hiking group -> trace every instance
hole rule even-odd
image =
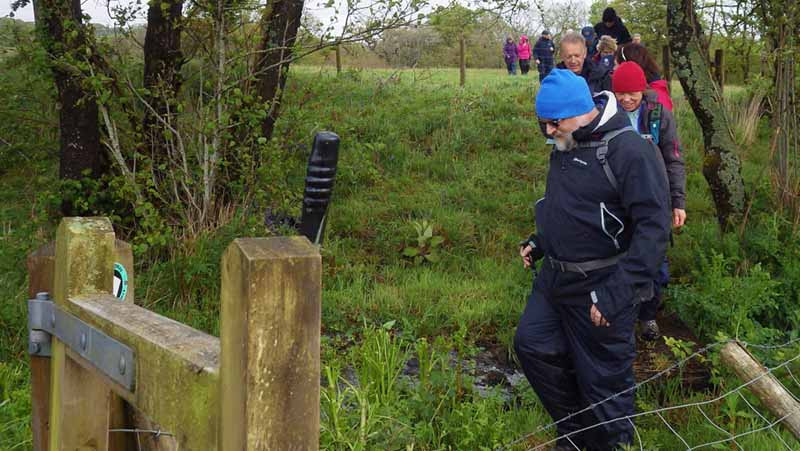
[[[553,67],[554,48],[549,32],[543,32],[533,51],[541,82],[534,104],[542,133],[553,144],[544,197],[535,203],[536,232],[520,244],[520,255],[526,268],[542,260],[514,338],[514,348],[527,379],[557,425],[556,450],[612,450],[633,444],[634,384],[633,363],[636,353],[636,322],[645,341],[660,337],[655,317],[669,276],[666,254],[672,228],[682,227],[686,219],[685,169],[667,85],[660,77],[659,68],[642,43],[634,41],[612,8],[604,10],[603,21],[590,30],[564,33],[559,42],[559,63]]]

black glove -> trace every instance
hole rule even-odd
[[[532,268],[533,264],[544,257],[544,253],[538,245],[538,241],[535,234],[531,234],[528,238],[524,240],[519,243],[521,249],[529,245],[533,248],[529,255],[531,259]]]

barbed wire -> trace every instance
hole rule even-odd
[[[740,450],[745,449],[735,439],[768,429],[794,413],[798,413],[797,409],[790,412],[776,422],[771,423],[746,400],[740,391],[764,377],[780,369],[785,368],[793,381],[800,387],[800,382],[791,371],[788,365],[800,358],[799,354],[773,367],[766,367],[765,371],[758,376],[713,399],[654,409],[597,423],[555,438],[527,449],[527,451],[536,450],[565,438],[576,450],[581,450],[570,437],[604,425],[623,420],[629,421],[633,427],[638,440],[640,449],[644,449],[642,440],[633,420],[643,416],[656,414],[677,437],[683,442],[687,449],[694,449],[732,441]],[[535,430],[516,439],[496,449],[496,451],[504,451],[527,440],[535,435],[548,430],[569,419],[591,410],[608,401],[638,388],[665,375],[682,366],[691,360],[701,356],[713,349],[734,342],[745,348],[753,348],[763,350],[771,350],[788,348],[800,342],[800,336],[780,344],[759,344],[733,339],[715,342],[707,345],[648,378],[602,400],[591,404],[556,421],[539,427]],[[702,406],[718,402],[732,394],[739,394],[747,403],[769,425],[764,427],[734,435],[713,422],[702,408]],[[705,418],[714,428],[728,435],[728,438],[691,447],[686,441],[665,419],[661,413],[686,408],[697,407]],[[792,449],[783,439],[778,432],[772,429],[787,449]],[[779,381],[777,382],[798,402],[798,398]]]
[[[160,429],[156,430],[143,429],[133,428],[135,429],[121,428],[115,429],[109,429],[108,432],[115,432],[134,433],[136,438],[137,451],[142,451],[140,436],[141,433],[148,433],[153,435],[153,438],[157,440],[159,437],[164,436],[174,437],[173,433],[161,431]]]

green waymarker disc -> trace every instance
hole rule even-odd
[[[125,268],[122,264],[118,262],[114,264],[114,269],[113,292],[115,296],[119,299],[124,301],[128,290],[128,276],[127,272]]]

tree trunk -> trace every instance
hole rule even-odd
[[[144,143],[153,159],[154,167],[160,162],[166,161],[169,150],[166,128],[159,118],[173,124],[176,113],[176,100],[182,84],[182,78],[180,72],[183,62],[183,56],[181,50],[182,0],[151,0],[148,11],[147,28],[144,45],[144,87],[149,91],[145,99],[153,108],[145,108],[143,120]]]
[[[268,103],[268,114],[262,122],[262,135],[269,140],[272,136],[273,130],[280,113],[280,105],[292,55],[292,46],[294,45],[303,10],[304,0],[270,0],[267,4],[261,18],[260,26],[262,35],[255,64],[257,93],[263,101]]]
[[[59,175],[62,180],[78,180],[88,177],[97,179],[107,171],[109,163],[101,146],[99,128],[97,103],[93,92],[84,86],[83,79],[87,76],[78,66],[86,63],[86,55],[91,53],[85,49],[91,49],[91,31],[83,24],[80,0],[38,0],[35,4],[38,31],[44,47],[48,54],[58,92],[60,140],[60,158]],[[70,199],[64,199],[62,205],[62,214],[67,215],[76,214]]]
[[[741,173],[741,164],[737,155],[730,128],[723,106],[721,95],[711,77],[705,49],[702,40],[702,31],[696,19],[692,0],[667,0],[667,19],[674,72],[679,77],[681,84],[703,132],[705,156],[703,166],[703,173],[710,187],[719,223],[723,230],[731,225],[733,217],[743,213],[746,203],[746,194]]]

